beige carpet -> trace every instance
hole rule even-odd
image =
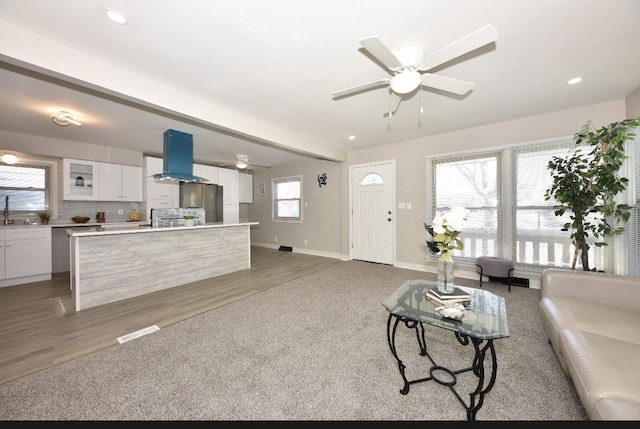
[[[0,386],[0,420],[465,420],[465,410],[448,388],[431,381],[413,385],[406,397],[398,392],[404,385],[386,339],[387,312],[380,303],[407,279],[429,278],[430,274],[351,260],[268,290],[125,343],[34,374]],[[501,285],[484,282],[483,287],[506,298],[511,337],[494,341],[498,362],[497,381],[477,415],[477,420],[587,420],[571,382],[566,378],[544,334],[538,308],[540,290]],[[432,327],[426,331],[429,351],[439,364],[470,363],[472,348],[459,345],[451,332]],[[419,355],[413,331],[400,327],[397,338],[398,350],[405,362],[409,379],[427,376],[427,360]],[[460,284],[477,287],[479,282],[461,279]],[[460,377],[460,389],[472,381]]]

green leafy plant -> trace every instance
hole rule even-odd
[[[191,215],[185,215],[182,217],[186,220],[192,219],[191,220],[195,219],[195,216]]]
[[[615,197],[627,187],[628,179],[620,176],[619,171],[627,156],[624,151],[624,142],[635,138],[632,128],[640,126],[640,118],[611,123],[607,126],[596,129],[589,120],[574,137],[575,145],[565,157],[553,157],[546,167],[551,171],[553,185],[545,191],[545,200],[554,199],[555,216],[563,216],[566,212],[570,214],[571,221],[564,224],[561,230],[571,232],[570,236],[575,249],[571,268],[575,270],[579,256],[584,270],[590,271],[588,256],[589,247],[588,238],[593,236],[595,246],[606,246],[606,237],[621,234],[625,228],[619,224],[629,220],[631,205],[616,202]]]
[[[37,213],[38,217],[42,220],[50,220],[51,215],[50,214],[48,211],[41,211]]]

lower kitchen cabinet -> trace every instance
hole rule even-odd
[[[4,256],[2,260],[3,267],[0,271],[3,275],[0,279],[0,286],[5,286],[32,282],[51,278],[52,264],[51,228],[43,227],[28,227],[24,228],[10,228],[2,231],[3,238],[2,243]]]

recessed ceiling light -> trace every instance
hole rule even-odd
[[[122,13],[114,9],[106,8],[104,11],[108,18],[114,22],[123,25],[127,23],[127,19],[125,15]]]
[[[580,77],[575,77],[577,78],[570,79],[568,82],[568,84],[572,85],[581,82],[582,78]]]
[[[355,135],[351,135],[347,138],[349,138],[349,140],[354,140],[355,139]]]

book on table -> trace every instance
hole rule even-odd
[[[454,287],[453,293],[446,294],[438,291],[438,286],[433,286],[427,291],[438,298],[443,300],[458,299],[469,299],[471,298],[469,293],[463,290],[458,287]]]
[[[431,291],[427,291],[425,294],[427,299],[431,300],[440,304],[444,305],[448,303],[459,303],[463,305],[469,304],[471,300],[470,297],[466,298],[456,298],[442,299],[438,297],[431,293]]]

